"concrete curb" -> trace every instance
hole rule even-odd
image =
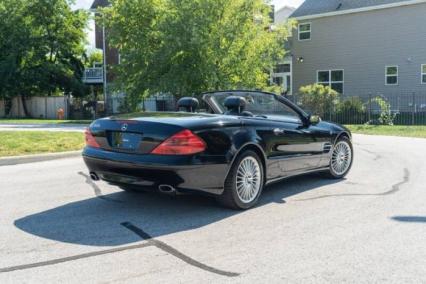
[[[8,157],[0,158],[0,167],[2,166],[6,166],[23,164],[39,162],[46,161],[69,158],[78,157],[82,155],[82,151],[70,151],[72,152],[53,153],[22,156]]]

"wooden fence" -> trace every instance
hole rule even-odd
[[[67,97],[63,96],[59,96],[57,97],[32,97],[27,99],[26,102],[27,109],[29,113],[32,118],[55,119],[57,118],[57,112],[61,107],[64,111],[65,119],[67,119],[69,105]],[[23,107],[21,97],[16,97],[12,99],[12,105],[11,109],[7,115],[6,113],[5,106],[5,102],[0,100],[0,117],[21,118],[25,117],[24,107]]]

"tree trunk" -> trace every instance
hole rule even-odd
[[[24,95],[21,96],[22,107],[23,105],[24,114],[26,118],[31,118],[31,114],[29,112],[27,107],[26,100],[27,97]]]

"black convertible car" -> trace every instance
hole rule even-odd
[[[190,192],[204,192],[215,196],[223,205],[236,209],[247,209],[255,205],[265,185],[292,176],[318,171],[331,178],[343,178],[351,168],[353,157],[353,151],[350,131],[342,126],[322,121],[319,117],[309,115],[287,99],[270,93],[251,91],[222,91],[203,94],[203,99],[208,107],[204,112],[197,112],[198,100],[194,98],[183,98],[178,103],[179,109],[184,111],[169,113],[140,113],[115,116],[94,121],[85,133],[87,146],[84,150],[83,157],[93,180],[101,179],[124,189],[145,188],[155,188],[161,192],[170,194]]]

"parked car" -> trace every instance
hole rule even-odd
[[[103,180],[126,189],[143,188],[154,188],[164,193],[201,192],[216,196],[217,200],[225,206],[235,209],[247,209],[253,207],[258,201],[264,187],[269,184],[292,176],[314,172],[323,172],[325,176],[341,179],[350,171],[353,158],[353,150],[350,131],[344,127],[333,123],[321,121],[320,117],[310,115],[288,100],[272,93],[249,91],[222,91],[203,94],[203,99],[210,108],[206,113],[196,113],[199,102],[194,98],[182,98],[177,105],[184,111],[170,113],[159,112],[130,114],[100,119],[93,122],[85,133],[87,145],[82,153],[93,180]]]

